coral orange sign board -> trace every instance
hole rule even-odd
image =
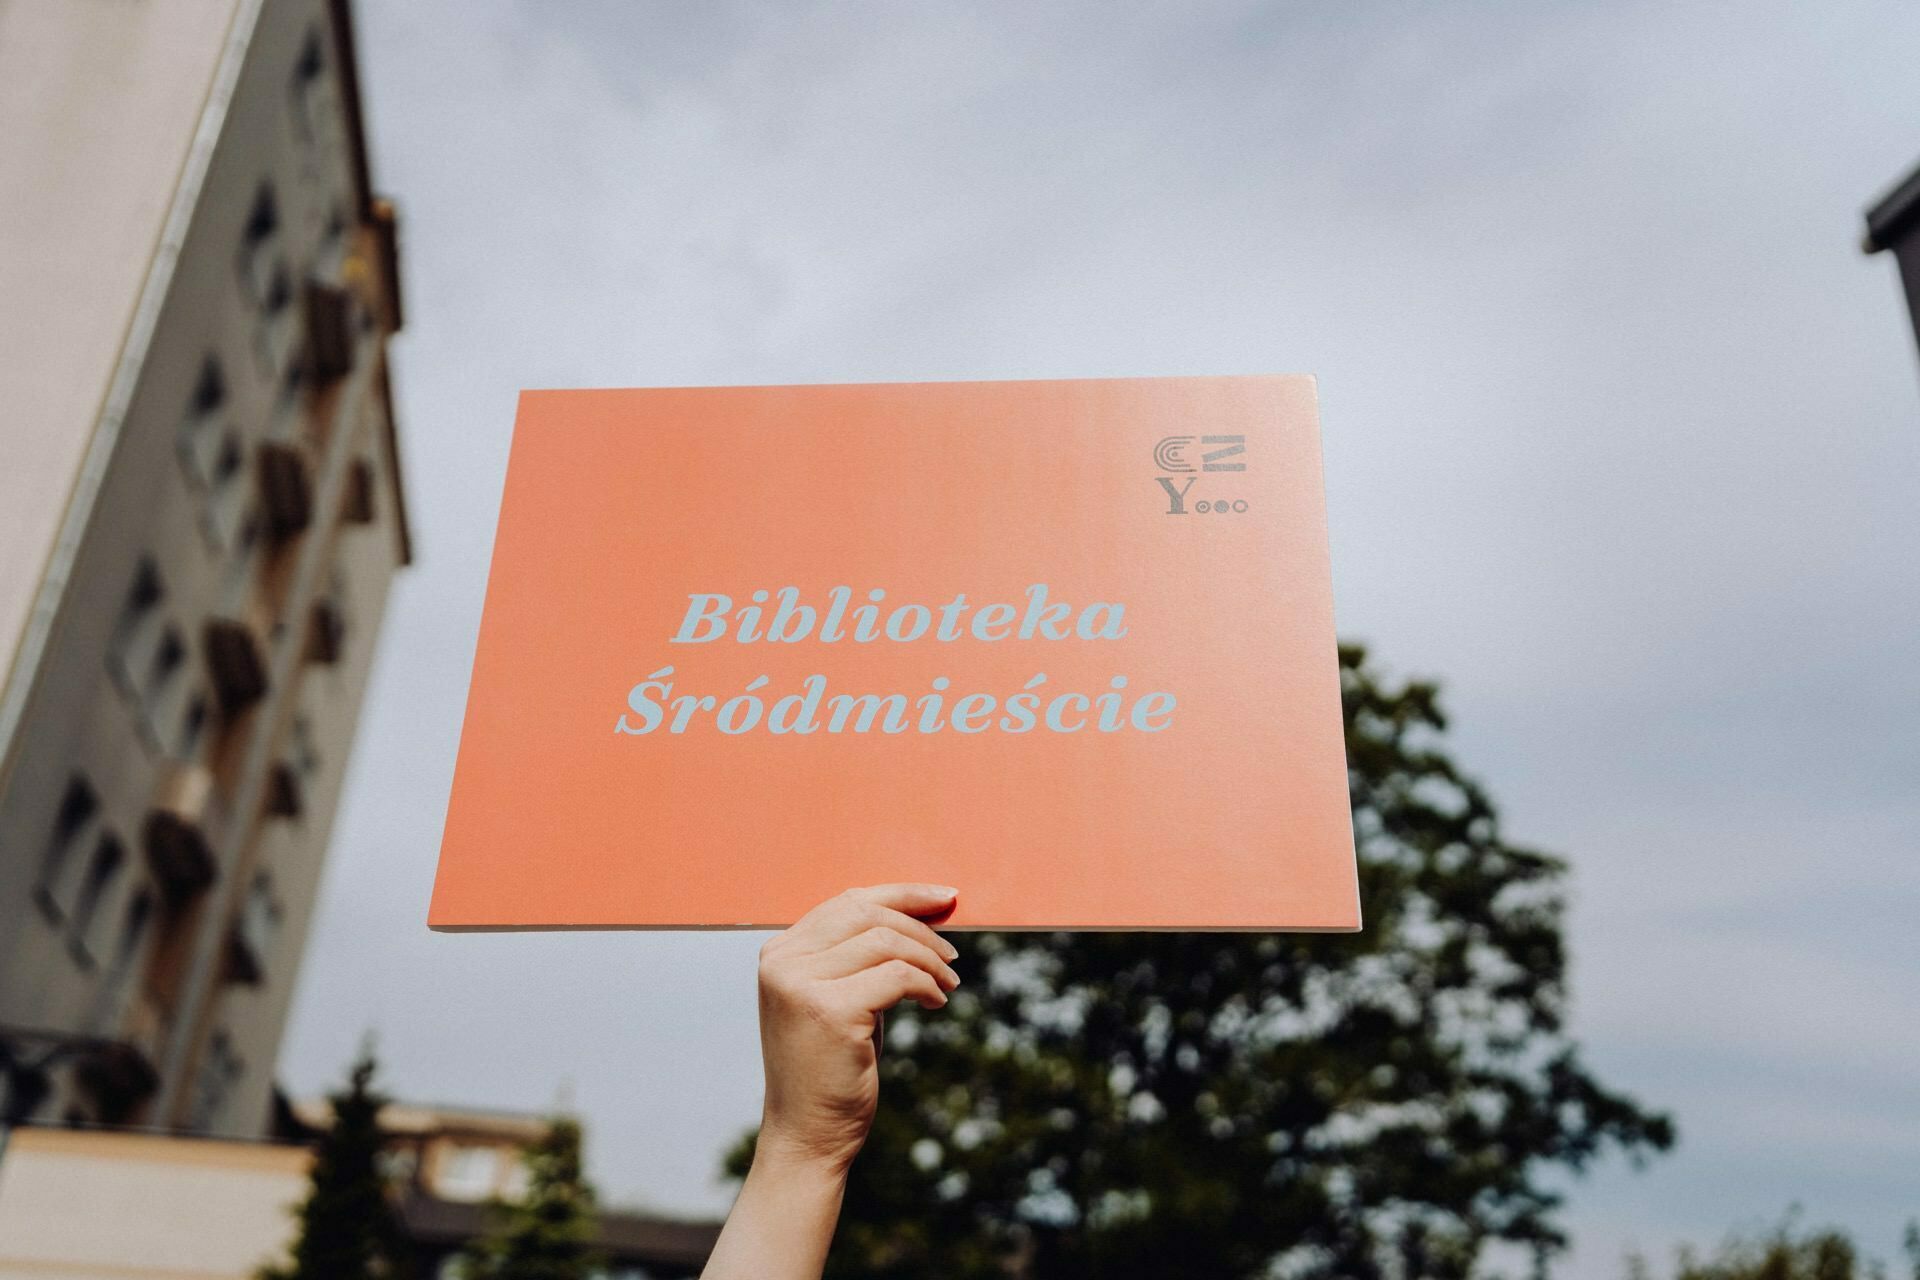
[[[525,392],[521,400],[430,919],[436,929],[780,927],[845,886],[911,880],[959,887],[951,928],[1354,930],[1360,922],[1345,763],[1314,384],[1307,376]]]

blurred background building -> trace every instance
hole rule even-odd
[[[287,1249],[294,1224],[289,1210],[307,1193],[311,1151],[300,1142],[259,1142],[35,1127],[21,1130],[0,1170],[0,1280],[68,1280],[75,1275],[172,1280],[187,1276],[244,1280]],[[531,1115],[392,1104],[382,1111],[400,1230],[412,1251],[413,1274],[428,1279],[456,1275],[459,1251],[495,1221],[489,1204],[524,1191],[523,1151],[546,1134],[546,1122]],[[699,1273],[718,1235],[718,1223],[683,1221],[630,1211],[604,1210],[597,1217],[592,1246],[602,1255],[606,1280],[688,1280]],[[303,1123],[319,1130],[332,1122],[327,1103],[297,1103],[286,1117],[296,1138]]]
[[[401,322],[393,209],[372,192],[345,0],[17,0],[0,8],[0,548],[0,1119],[127,1124],[204,1134],[261,1135],[268,1129],[274,1065],[389,580],[411,558],[384,349]]]
[[[402,1232],[412,1247],[417,1275],[453,1277],[460,1249],[487,1231],[496,1202],[517,1200],[527,1189],[527,1171],[522,1155],[548,1133],[548,1122],[541,1117],[513,1112],[394,1103],[381,1110],[380,1125],[387,1138],[388,1172],[399,1191],[396,1210]],[[633,1210],[603,1208],[595,1215],[593,1247],[604,1258],[606,1280],[681,1280],[699,1275],[717,1239],[720,1223],[679,1219]],[[331,1110],[325,1099],[295,1103],[288,1120],[314,1134],[331,1124]]]

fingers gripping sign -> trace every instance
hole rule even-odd
[[[771,1158],[818,1163],[843,1172],[862,1146],[877,1108],[880,1029],[884,1011],[905,999],[931,1010],[944,1006],[960,979],[949,964],[959,952],[923,921],[951,911],[957,891],[940,885],[896,884],[850,890],[822,904],[762,947],[759,965],[760,1022],[766,1085],[764,1114],[758,1150]]]

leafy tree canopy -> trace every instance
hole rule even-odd
[[[1358,935],[985,934],[968,937],[970,978],[943,1012],[891,1014],[879,1119],[852,1177],[828,1276],[912,1280],[1163,1280],[1168,1276],[1445,1279],[1478,1274],[1495,1244],[1522,1251],[1539,1271],[1564,1244],[1550,1172],[1581,1169],[1608,1148],[1638,1159],[1672,1144],[1672,1124],[1594,1079],[1564,1029],[1567,993],[1560,860],[1507,842],[1489,796],[1453,764],[1440,741],[1446,723],[1432,683],[1385,681],[1356,646],[1340,651],[1351,794],[1366,926]],[[749,1157],[750,1140],[729,1161],[737,1175]]]
[[[1782,1224],[1766,1235],[1735,1238],[1704,1260],[1694,1249],[1680,1249],[1671,1280],[1890,1280],[1891,1274],[1883,1263],[1864,1257],[1847,1234],[1835,1228],[1802,1230],[1791,1213]],[[1905,1238],[1906,1265],[1901,1274],[1920,1280],[1920,1224],[1909,1224]],[[1627,1264],[1627,1280],[1652,1280],[1655,1274],[1643,1257],[1632,1257]]]

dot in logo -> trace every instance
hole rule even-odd
[[[1243,499],[1233,501],[1232,509],[1238,513],[1244,513],[1248,508],[1247,502]]]
[[[1228,500],[1217,500],[1214,505],[1214,511],[1221,513],[1226,513],[1231,509]]]
[[[1195,508],[1198,513],[1208,513],[1212,508],[1210,503],[1206,500],[1202,500],[1197,503]]]

